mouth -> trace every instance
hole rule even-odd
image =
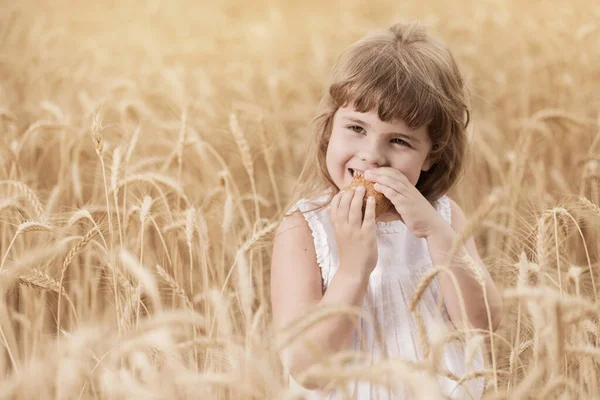
[[[348,168],[349,174],[350,172],[351,177],[362,176],[364,171],[357,170],[350,168]]]

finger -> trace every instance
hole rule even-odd
[[[351,203],[350,208],[349,215],[349,219],[350,224],[360,226],[362,219],[362,210],[363,198],[365,194],[365,187],[360,186],[355,189],[354,196]]]
[[[373,182],[384,184],[392,188],[400,193],[408,189],[407,183],[397,177],[386,174],[376,174],[370,175],[367,179]]]
[[[374,228],[376,223],[375,220],[375,207],[376,209],[375,199],[371,196],[368,197],[365,212],[362,228],[363,229],[369,230]]]
[[[397,179],[397,180],[405,183],[409,183],[408,177],[400,171],[396,169],[388,167],[379,167],[381,168],[376,168],[365,171],[365,174],[369,175],[370,174],[381,176],[388,176]]]
[[[340,204],[338,210],[338,220],[344,221],[348,221],[349,210],[352,198],[353,198],[355,189],[351,188],[344,193],[340,201]]]
[[[401,172],[397,170],[390,168],[379,168],[365,171],[365,179],[369,180],[369,181],[382,183],[395,188],[399,190],[403,189],[408,190],[414,189],[414,186],[405,175]]]
[[[342,195],[342,191],[339,191],[332,199],[331,203],[330,204],[330,217],[332,221],[336,219],[337,213],[339,206],[340,200]]]
[[[392,188],[384,184],[377,183],[374,187],[376,191],[380,192],[387,198],[398,208],[402,203],[409,199],[402,193],[400,193]]]

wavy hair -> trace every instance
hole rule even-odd
[[[374,32],[351,45],[343,52],[330,72],[326,91],[320,102],[317,116],[313,122],[314,135],[290,205],[291,207],[301,198],[315,198],[331,187],[331,194],[326,203],[319,208],[325,207],[338,190],[327,170],[325,161],[335,113],[341,107],[351,105],[359,112],[375,111],[383,122],[401,120],[413,130],[425,125],[432,143],[430,155],[434,161],[429,171],[422,171],[416,187],[430,203],[434,203],[456,184],[462,174],[467,141],[466,131],[470,118],[470,111],[467,104],[465,84],[454,58],[446,45],[440,40],[428,35],[423,25],[414,22],[409,24],[396,24],[387,29]]]

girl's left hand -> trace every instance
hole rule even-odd
[[[375,189],[391,201],[407,227],[417,238],[426,238],[438,230],[446,228],[450,226],[430,203],[408,179],[402,172],[388,167],[382,167],[365,171],[364,176],[368,181],[376,182]]]

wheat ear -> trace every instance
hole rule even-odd
[[[6,180],[0,181],[0,185],[1,184],[9,185],[17,188],[27,200],[34,210],[36,217],[36,219],[42,222],[46,222],[45,214],[44,213],[43,208],[39,200],[31,188],[21,182],[12,180]]]
[[[190,309],[193,309],[193,305],[189,297],[182,288],[177,282],[163,267],[156,263],[156,269],[158,274],[169,286],[177,296],[181,298]]]
[[[45,231],[52,232],[53,228],[49,225],[33,221],[29,221],[20,224],[7,249],[0,264],[0,272],[4,265],[8,255],[18,236],[24,233],[38,231]]]
[[[63,262],[60,274],[60,279],[58,283],[58,289],[61,295],[64,290],[63,284],[66,271],[68,267],[77,254],[79,254],[84,247],[91,241],[95,233],[97,232],[96,227],[94,227],[84,235],[81,239],[69,252]],[[57,310],[57,337],[59,337],[60,330],[61,324],[60,325],[61,317],[61,296],[59,296]]]
[[[254,168],[250,148],[242,130],[239,124],[236,114],[231,112],[229,120],[230,129],[239,148],[242,158],[242,162],[249,177],[253,194],[255,196],[257,195],[256,186],[254,175]],[[256,220],[260,219],[260,212],[258,202],[254,200],[255,210],[255,216]]]
[[[78,324],[77,316],[74,304],[66,292],[62,288],[59,282],[37,268],[32,268],[25,274],[19,275],[19,281],[23,284],[52,292],[58,294],[59,298],[64,297],[71,309],[76,322]]]
[[[260,114],[259,123],[259,134],[262,142],[264,158],[266,164],[270,182],[273,189],[278,214],[281,213],[281,202],[278,188],[276,182],[274,171],[274,161],[272,151],[267,141],[264,121],[264,117]]]
[[[105,193],[105,198],[109,223],[110,243],[110,251],[113,255],[114,234],[112,220],[112,216],[110,208],[109,193],[106,173],[106,169],[103,157],[104,143],[102,135],[103,127],[99,113],[94,113],[90,128],[90,132],[95,151],[100,160],[103,178]],[[119,298],[117,291],[117,279],[113,270],[113,284],[116,310],[120,309]],[[117,323],[119,323],[119,319],[117,314]]]

